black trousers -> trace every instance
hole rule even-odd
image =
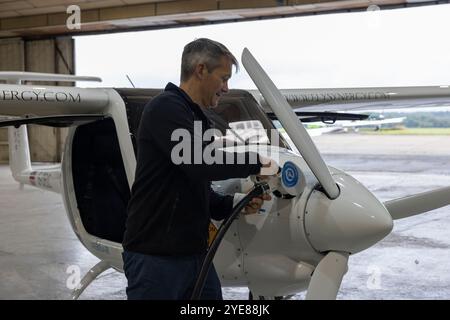
[[[193,289],[203,261],[204,255],[174,256],[168,256],[148,255],[128,251],[124,251],[122,255],[124,263],[124,269],[128,284],[126,291],[129,300],[186,300],[190,299]],[[201,297],[202,300],[223,300],[220,282],[213,264],[208,273]]]

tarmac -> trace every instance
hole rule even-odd
[[[74,282],[78,275],[82,276],[99,261],[81,245],[70,227],[60,195],[26,186],[22,191],[12,178],[8,165],[0,165],[0,299],[69,299]],[[379,243],[365,251],[351,256],[349,260],[349,269],[343,280],[337,299],[450,299],[450,205],[418,216],[395,221],[393,232]],[[313,137],[327,164],[345,171],[355,177],[383,201],[450,185],[450,136],[388,136],[349,134],[334,134]],[[79,299],[125,299],[126,280],[123,274],[110,270],[103,274],[88,287]],[[224,298],[229,300],[248,299],[248,288],[223,288]],[[290,299],[304,299],[304,292]]]

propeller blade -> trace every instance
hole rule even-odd
[[[347,271],[348,267],[348,253],[338,252],[329,252],[318,264],[313,273],[306,295],[306,300],[335,300],[344,275]]]
[[[446,187],[438,189],[429,191],[414,195],[388,201],[384,202],[386,208],[389,212],[394,220],[409,217],[449,205],[450,203],[450,187]]]
[[[329,170],[309,135],[288,103],[283,95],[279,91],[266,73],[246,47],[242,54],[242,62],[245,68],[264,98],[270,106],[296,147],[323,188],[330,199],[336,199],[339,195],[339,190],[329,171]]]

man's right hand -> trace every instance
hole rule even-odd
[[[277,175],[279,173],[280,169],[277,163],[272,159],[259,155],[259,159],[262,165],[260,172],[258,175],[259,177],[263,178]]]

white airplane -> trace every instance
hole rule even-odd
[[[399,125],[405,121],[406,117],[399,117],[395,118],[381,119],[357,120],[345,120],[338,123],[333,124],[329,124],[322,122],[312,122],[307,125],[306,126],[307,131],[310,136],[313,137],[319,136],[323,134],[341,132],[346,132],[350,129],[355,132],[358,132],[361,127],[369,128],[373,128],[375,131],[379,130],[383,127],[393,127],[393,125]],[[284,138],[289,139],[288,136]]]
[[[398,117],[394,118],[389,118],[385,119],[383,118],[377,119],[373,119],[358,121],[343,121],[337,125],[341,127],[344,129],[351,129],[356,132],[361,127],[367,127],[374,128],[375,131],[380,130],[383,126],[385,127],[389,126],[392,127],[392,125],[399,125],[405,121],[406,117]]]
[[[382,203],[359,182],[341,170],[326,165],[292,107],[314,112],[313,117],[339,118],[329,110],[371,109],[380,104],[383,109],[418,104],[433,105],[450,102],[450,89],[428,87],[412,88],[378,88],[302,90],[291,96],[279,91],[249,51],[245,49],[242,55],[242,62],[264,99],[256,101],[248,91],[232,90],[222,98],[219,106],[208,115],[225,135],[230,123],[242,121],[259,121],[266,130],[275,129],[267,114],[273,112],[300,153],[294,153],[282,138],[279,145],[256,145],[248,143],[225,148],[241,150],[248,149],[277,159],[283,169],[281,175],[270,182],[272,201],[265,203],[265,212],[240,217],[234,221],[215,257],[214,262],[223,286],[247,286],[254,297],[272,298],[289,296],[307,290],[306,299],[335,299],[347,268],[348,257],[372,246],[391,232],[394,220],[419,214],[450,204],[450,186]],[[98,275],[110,268],[123,272],[121,252],[127,204],[136,166],[136,146],[134,139],[144,104],[161,91],[152,89],[127,89],[60,87],[19,84],[23,80],[57,81],[99,80],[95,78],[57,75],[2,73],[0,77],[14,84],[0,84],[0,114],[15,117],[1,122],[1,126],[16,126],[9,128],[10,164],[13,176],[18,182],[51,191],[61,193],[68,218],[75,233],[85,248],[101,260],[84,277],[71,296],[76,299]],[[34,169],[30,161],[26,127],[27,122],[70,127],[60,168]],[[246,193],[252,185],[252,178],[214,182],[215,189],[225,193]]]

